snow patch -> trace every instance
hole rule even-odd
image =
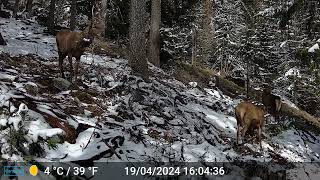
[[[308,52],[312,53],[316,52],[314,51],[319,49],[319,46],[317,42],[316,44],[312,46],[312,47],[308,49]]]

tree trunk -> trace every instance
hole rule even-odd
[[[191,59],[192,65],[195,65],[197,54],[197,40],[196,42],[197,36],[197,31],[195,27],[193,27],[192,30],[192,57]]]
[[[106,6],[107,4],[105,0],[96,0],[94,4],[94,8],[92,20],[93,20],[93,28],[95,37],[96,37],[99,39],[105,38],[106,24]]]
[[[131,67],[134,74],[138,74],[139,75],[146,80],[148,80],[148,68],[146,51],[145,46],[145,40],[146,20],[146,2],[143,0],[131,0],[130,21],[129,39],[130,43],[129,52],[130,50],[129,64]]]
[[[161,14],[161,0],[152,0],[151,15],[151,20],[150,39],[150,45],[149,58],[150,62],[154,64],[155,66],[160,67],[160,32]]]
[[[310,1],[309,4],[309,17],[306,24],[307,27],[306,27],[308,34],[308,36],[311,40],[313,37],[313,29],[315,18],[316,5],[314,1]]]
[[[6,45],[6,43],[2,36],[1,32],[0,34],[0,45]]]
[[[32,13],[32,9],[33,5],[32,7],[33,3],[33,0],[27,0],[26,9],[27,13],[27,17],[30,18]]]
[[[70,24],[70,30],[73,30],[71,31],[75,30],[75,25],[76,27],[75,23],[76,9],[76,0],[72,0],[71,5],[71,9]]]
[[[48,29],[51,34],[54,34],[55,18],[54,19],[55,12],[55,8],[56,0],[51,0],[50,4],[50,8],[48,20]]]
[[[250,64],[248,56],[247,59],[247,63],[246,61],[247,66],[246,69],[247,67],[246,78],[246,96],[248,101],[250,99],[249,96],[250,80],[250,76],[249,71],[250,73],[249,68],[250,70]]]
[[[19,9],[19,0],[15,0],[15,3],[13,11],[13,17],[16,18],[17,17],[17,13]]]
[[[214,49],[214,38],[212,23],[212,19],[214,11],[213,10],[213,0],[204,0],[204,12],[205,16],[203,18],[202,22],[202,26],[203,30],[201,39],[202,45],[200,45],[202,48],[201,57],[202,55],[202,62],[206,63],[208,62],[212,62],[214,58],[213,59]]]

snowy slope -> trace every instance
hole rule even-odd
[[[240,149],[235,146],[236,128],[236,121],[233,115],[234,107],[241,101],[232,99],[214,87],[207,89],[196,88],[185,85],[174,79],[168,74],[150,65],[151,70],[154,74],[150,83],[146,83],[138,77],[130,75],[130,69],[126,60],[87,54],[82,57],[81,74],[82,83],[77,90],[60,91],[56,89],[50,92],[50,84],[44,84],[45,80],[52,83],[52,79],[59,77],[59,73],[56,60],[57,56],[54,37],[43,35],[41,27],[34,23],[26,24],[20,21],[0,19],[3,35],[8,41],[8,46],[1,46],[0,51],[11,54],[1,56],[0,63],[0,104],[2,109],[8,109],[9,113],[2,113],[0,119],[2,142],[2,158],[15,161],[22,160],[25,154],[17,149],[12,154],[6,134],[10,131],[11,123],[15,129],[25,129],[27,141],[24,146],[42,139],[46,139],[64,133],[60,128],[51,128],[41,113],[28,109],[27,105],[16,106],[11,99],[22,99],[26,97],[30,97],[38,110],[54,116],[62,116],[64,121],[76,128],[84,124],[89,125],[79,133],[74,144],[68,142],[58,143],[56,148],[50,148],[44,144],[45,153],[36,158],[40,161],[59,161],[63,162],[84,160],[113,161],[152,161],[223,162],[244,161],[276,162],[280,159],[285,162],[320,162],[320,136],[292,128],[273,136],[267,131],[263,140],[263,153],[260,152],[258,144],[246,141]],[[309,171],[316,169],[315,174],[319,173],[319,165],[313,164],[307,169],[303,166],[298,166],[289,170],[289,177],[304,179],[308,177],[312,179]],[[9,57],[28,53],[40,55],[32,56]],[[76,93],[85,93],[85,98]],[[33,89],[36,93],[30,90],[30,83]],[[97,108],[103,111],[97,113]]]

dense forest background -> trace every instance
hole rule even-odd
[[[266,161],[287,164],[291,162],[319,162],[320,94],[320,1],[312,0],[0,0],[0,63],[1,67],[0,76],[1,85],[0,104],[1,116],[0,125],[8,127],[2,129],[11,133],[10,138],[5,138],[2,152],[4,159],[11,159],[15,153],[21,158],[31,155],[49,159],[66,151],[65,159],[71,161],[106,159],[123,160],[155,161],[159,160],[178,161],[218,161],[244,161],[251,160],[258,161],[259,157],[270,158]],[[257,147],[246,144],[245,148],[237,148],[234,144],[236,124],[234,117],[234,108],[240,101],[247,100],[254,101],[261,105],[262,89],[269,89],[281,99],[280,120],[276,121],[274,117],[268,116],[263,148],[267,154],[260,152]],[[82,66],[78,84],[73,84],[72,80],[60,78],[57,63],[58,52],[54,36],[60,31],[66,29],[83,33],[88,26],[93,29],[94,41],[81,58]],[[22,113],[27,108],[30,116],[35,119],[41,116],[47,129],[54,128],[53,133],[38,132],[32,135],[33,141],[28,140],[28,128],[18,132],[14,121],[9,119],[17,114],[24,120]],[[82,149],[82,154],[76,157],[72,156],[72,152]],[[19,146],[19,142],[30,145],[29,149]],[[67,151],[68,143],[75,145]]]
[[[182,79],[189,78],[179,72],[188,65],[212,71],[232,80],[242,86],[246,84],[247,78],[251,80],[249,86],[253,88],[262,87],[265,83],[278,93],[295,102],[298,106],[314,115],[320,115],[319,108],[320,104],[319,87],[320,78],[319,71],[319,50],[308,52],[309,48],[316,44],[319,37],[319,2],[315,1],[294,0],[286,1],[261,1],[257,0],[225,1],[162,0],[161,4],[160,47],[160,61],[163,69],[170,71],[178,67],[176,75]],[[120,47],[129,45],[130,0],[113,1],[111,0],[97,6],[99,13],[103,15],[101,30],[104,39]],[[86,26],[87,20],[92,18],[91,11],[99,1],[75,1],[74,9],[71,1],[57,0],[54,15],[54,27],[58,30],[62,28],[73,28],[82,29]],[[31,1],[32,5],[29,9],[23,4],[28,2],[19,1],[18,11],[20,17],[27,12],[36,18],[42,25],[48,25],[51,10],[50,1]],[[149,37],[151,16],[151,1],[146,1],[145,10],[146,20],[139,31],[145,32],[146,46],[148,52]],[[11,1],[2,1],[3,5],[9,9],[14,10],[15,4]],[[128,56],[128,53],[124,47],[120,54]],[[72,16],[72,8],[76,11],[74,20],[69,16]],[[295,71],[289,76],[285,76],[288,71]],[[75,22],[71,24],[70,20]]]
[[[309,48],[316,44],[319,37],[319,2],[315,1],[294,0],[284,1],[262,1],[256,0],[224,1],[162,0],[158,10],[161,15],[160,30],[160,61],[163,68],[169,70],[188,64],[202,68],[207,68],[222,76],[233,80],[243,86],[248,78],[250,82],[250,88],[262,87],[265,83],[282,95],[295,102],[298,106],[314,115],[319,115],[319,97],[319,50],[308,52]],[[104,40],[111,42],[120,47],[129,45],[130,0],[112,1],[87,1],[83,0],[71,1],[60,0],[52,1],[14,1],[2,0],[2,7],[13,11],[13,16],[20,18],[33,16],[42,24],[48,26],[49,30],[53,28],[57,30],[64,28],[81,29],[85,28],[87,20],[94,19]],[[151,19],[151,7],[152,1],[146,1],[144,13],[146,17],[143,28],[138,30],[146,33],[146,51],[148,51],[149,36]],[[285,76],[290,70],[296,75]],[[125,48],[121,54],[129,56]],[[7,14],[2,9],[2,15]]]

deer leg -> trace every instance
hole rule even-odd
[[[262,129],[260,125],[258,128],[258,137],[260,145],[261,152],[263,150],[262,147],[261,140],[262,142],[261,137],[261,129]]]
[[[75,71],[74,70],[75,80],[75,84],[77,84],[77,78],[79,69],[80,59],[81,58],[76,58]]]
[[[74,73],[73,70],[72,59],[72,55],[70,54],[69,53],[68,57],[70,69],[71,77],[72,77]]]
[[[65,78],[63,68],[63,61],[65,57],[65,55],[60,53],[59,54],[59,66],[62,79],[63,78]]]
[[[247,132],[248,128],[249,128],[247,124],[244,124],[244,126],[242,130],[241,138],[244,139],[245,133]]]
[[[240,125],[238,125],[237,128],[237,143],[236,141],[237,147],[239,145],[239,141],[240,131]]]

